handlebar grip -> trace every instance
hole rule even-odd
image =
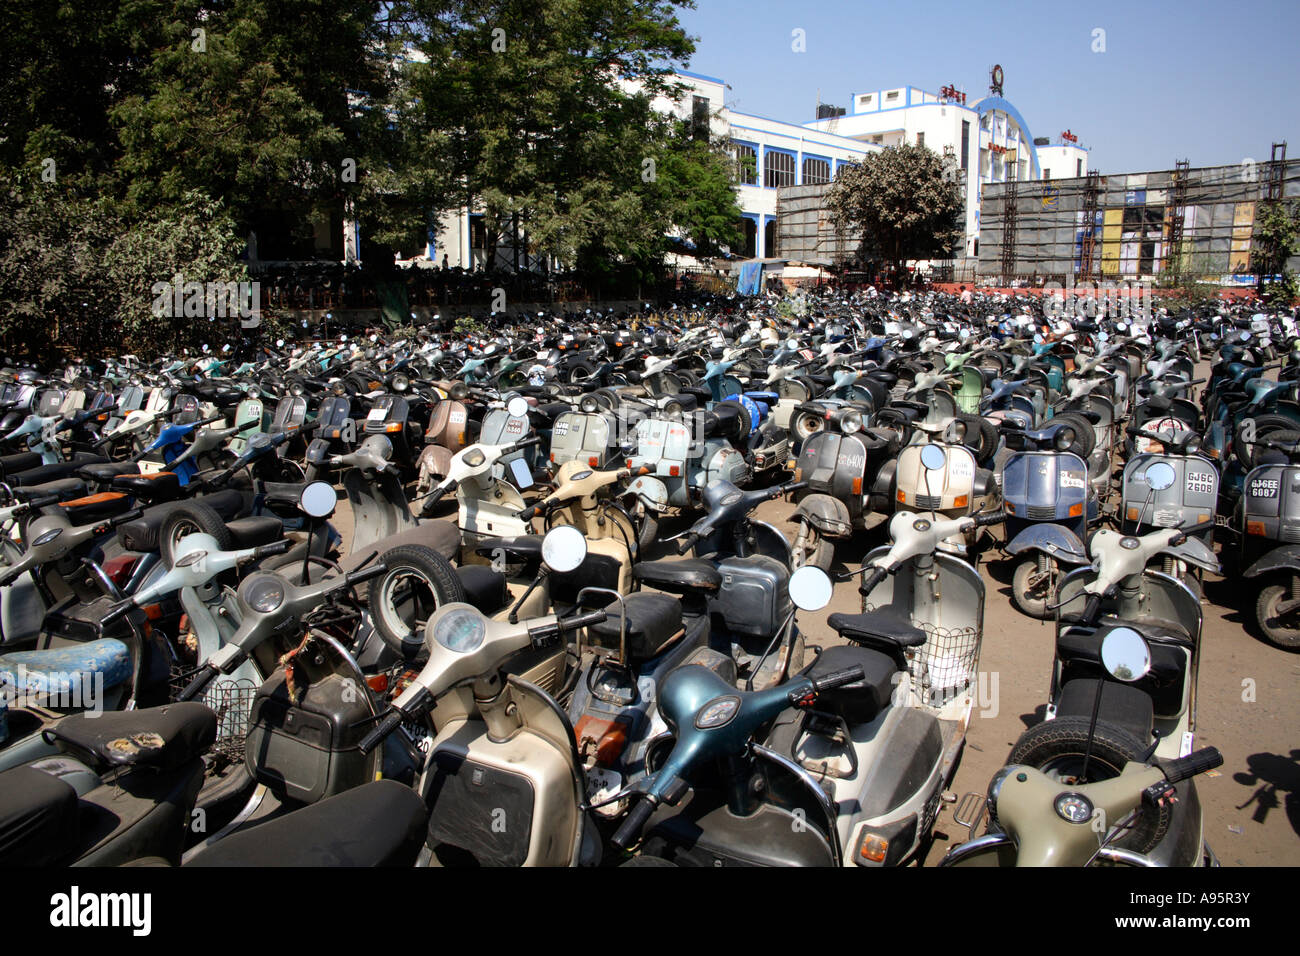
[[[346,582],[348,586],[353,586],[384,574],[388,569],[385,562],[381,561],[369,567],[349,573],[346,577]]]
[[[102,620],[102,624],[109,624],[125,616],[134,606],[134,599],[126,599],[116,605],[107,612]]]
[[[795,491],[808,487],[810,483],[807,481],[797,481],[788,483],[779,487],[776,491],[776,495],[789,494]]]
[[[143,509],[139,508],[135,508],[112,518],[109,523],[112,527],[117,527],[125,523],[136,520],[143,515]]]
[[[288,538],[265,545],[261,546],[255,549],[254,557],[257,559],[285,553],[289,550],[292,545],[292,541]]]
[[[1181,758],[1176,759],[1163,767],[1163,771],[1169,783],[1174,784],[1223,765],[1224,760],[1219,750],[1214,747],[1206,747]]]
[[[27,500],[25,504],[23,513],[29,513],[43,507],[58,503],[60,499],[58,494],[50,494]]]
[[[539,513],[540,509],[540,504],[535,504],[519,512],[519,519],[526,522],[529,521]]]
[[[647,798],[639,802],[622,822],[612,838],[613,844],[621,849],[627,849],[637,843],[646,824],[656,809],[656,804]]]
[[[511,447],[515,450],[539,444],[541,441],[541,436],[533,436],[514,443]]]
[[[813,685],[818,693],[855,682],[864,679],[865,674],[863,669],[859,664],[845,669],[837,671],[820,678],[813,679]]]
[[[888,568],[877,566],[868,574],[863,579],[859,589],[861,593],[868,594],[888,575]]]
[[[976,527],[983,527],[992,525],[1002,523],[1006,520],[1006,513],[1002,511],[993,511],[985,513],[974,515],[974,520]]]
[[[1089,593],[1087,599],[1081,618],[1082,623],[1091,623],[1096,621],[1099,616],[1102,596],[1095,593]]]
[[[178,701],[190,701],[199,696],[210,682],[216,677],[219,671],[215,665],[205,664],[178,696]]]
[[[404,718],[402,711],[393,708],[384,717],[358,745],[358,749],[363,756],[368,754],[378,746],[400,725]]]
[[[688,533],[682,540],[678,548],[678,555],[685,555],[695,544],[698,540],[699,536],[693,533]]]
[[[450,485],[440,486],[434,489],[425,497],[425,507],[436,503],[441,500],[444,495],[454,486]]]
[[[581,615],[557,620],[558,627],[567,630],[576,630],[604,622],[608,617],[606,610],[597,610]]]

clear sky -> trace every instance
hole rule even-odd
[[[717,77],[729,84],[728,105],[745,112],[800,124],[814,119],[817,99],[848,108],[852,93],[910,85],[932,92],[949,83],[966,92],[969,104],[988,94],[989,71],[996,62],[1005,70],[1004,95],[1026,119],[1033,137],[1052,137],[1069,128],[1090,151],[1090,167],[1107,174],[1165,169],[1184,158],[1194,167],[1267,160],[1272,142],[1288,140],[1288,158],[1300,158],[1300,0],[1091,0],[1085,3],[978,0],[974,2],[926,2],[859,0],[697,0],[697,9],[680,12],[681,25],[698,40],[689,71]],[[793,51],[801,29],[805,52]]]

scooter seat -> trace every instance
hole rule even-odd
[[[88,483],[94,485],[107,485],[118,475],[139,474],[138,464],[134,462],[107,462],[85,465],[77,469],[77,475]]]
[[[504,552],[509,558],[525,561],[542,560],[542,535],[522,535],[508,538],[504,537],[484,539],[474,548],[478,555],[491,556],[498,551]]]
[[[235,833],[195,857],[189,865],[203,867],[369,867],[413,865],[425,838],[427,813],[424,801],[414,790],[393,780],[381,779],[341,793],[268,822]]]
[[[681,407],[684,412],[689,412],[694,411],[697,407],[697,397],[692,394],[683,392],[666,396],[658,403],[661,407],[675,402]]]
[[[123,642],[108,637],[95,641],[71,644],[51,649],[11,652],[0,656],[0,683],[26,696],[96,703],[99,691],[119,686],[131,678],[132,668],[129,650]]]
[[[7,478],[7,483],[16,487],[24,487],[41,484],[64,478],[74,477],[80,468],[93,463],[103,463],[108,460],[100,456],[91,456],[77,460],[40,466],[17,473]]]
[[[465,593],[465,601],[485,615],[490,615],[505,608],[510,603],[507,579],[505,575],[485,565],[464,565],[456,569]]]
[[[816,709],[842,717],[849,726],[868,723],[889,705],[894,686],[894,677],[898,670],[896,664],[888,655],[876,650],[848,645],[825,648],[812,665],[804,671],[804,675],[815,679],[855,666],[861,666],[864,676],[861,680],[823,692],[817,698]]]
[[[284,523],[274,515],[264,516],[249,516],[227,521],[225,526],[231,532],[234,550],[239,550],[258,547],[280,540],[284,533]]]
[[[24,765],[0,773],[0,867],[25,867],[48,866],[62,862],[76,844],[79,834],[79,802],[75,789],[60,777]]]
[[[898,379],[897,374],[882,370],[870,370],[866,373],[866,377],[880,382],[887,387],[891,387],[897,383]]]
[[[103,492],[62,502],[57,505],[74,525],[92,524],[126,512],[131,506],[131,500],[126,494],[119,492]]]
[[[78,478],[64,478],[38,485],[12,489],[14,499],[18,501],[27,501],[52,495],[57,495],[61,501],[65,501],[86,496],[88,490],[85,482]]]
[[[216,713],[204,704],[196,702],[180,702],[141,710],[106,712],[97,715],[77,714],[59,720],[45,731],[46,738],[64,752],[101,774],[111,769],[126,766],[146,766],[165,771],[176,769],[204,754],[216,739],[218,720]]]
[[[136,552],[152,552],[158,550],[161,527],[171,513],[189,502],[185,499],[151,506],[140,518],[122,524],[119,528],[119,540],[126,550]],[[242,493],[228,488],[193,500],[209,506],[225,521],[231,520],[244,509],[244,499]]]
[[[830,615],[827,619],[829,626],[847,640],[862,642],[882,642],[895,645],[900,648],[918,647],[926,642],[926,636],[924,631],[912,624],[908,616],[890,605],[875,610],[859,614],[850,614],[839,612]]]
[[[669,560],[637,562],[631,570],[635,579],[658,590],[679,594],[684,594],[702,591],[716,591],[720,589],[722,577],[716,566],[711,562],[700,559]]]
[[[9,475],[36,468],[40,466],[42,462],[41,456],[34,452],[19,452],[11,454],[0,456],[0,475]]]
[[[622,606],[616,601],[606,608],[607,620],[587,629],[588,640],[595,645],[613,649],[619,649],[623,606],[626,610],[625,646],[628,664],[636,664],[653,658],[684,633],[681,602],[670,595],[648,592],[635,592],[625,597]]]
[[[263,487],[266,503],[269,507],[287,509],[292,511],[298,508],[303,490],[307,487],[307,483],[295,483],[264,482]]]
[[[127,493],[136,498],[151,504],[174,501],[180,497],[181,489],[179,478],[175,473],[165,471],[148,474],[130,474],[118,475],[112,479],[110,486],[113,490]]]

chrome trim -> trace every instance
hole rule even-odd
[[[795,774],[816,797],[827,818],[830,841],[835,855],[836,865],[844,865],[843,849],[838,830],[838,813],[830,798],[806,769],[785,756],[758,743],[750,743],[753,752],[766,758]]]
[[[1104,847],[1097,852],[1096,858],[1104,859],[1112,862],[1116,862],[1138,867],[1159,867],[1159,864],[1144,854],[1116,847]]]
[[[992,833],[968,841],[953,848],[936,864],[941,867],[953,865],[961,860],[994,846],[1007,845],[1013,845],[1014,841],[1007,835],[1003,833]]]

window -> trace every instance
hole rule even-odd
[[[1050,168],[1044,168],[1042,177],[1045,182],[1051,179]]]
[[[1076,176],[1082,176],[1082,160],[1078,159],[1076,162]]]
[[[777,188],[795,185],[795,156],[789,153],[767,149],[764,153],[764,187],[769,188]]]
[[[757,154],[754,146],[742,143],[732,143],[733,154],[736,164],[736,181],[742,185],[757,185]]]
[[[924,147],[925,143],[925,136],[924,132],[917,132],[917,147]]]
[[[872,105],[874,97],[872,94],[868,94],[860,97],[859,102],[860,107],[869,107]]]
[[[754,219],[744,217],[741,222],[743,241],[742,255],[746,258],[754,258],[757,254],[757,239],[758,225]]]
[[[811,157],[804,157],[802,171],[802,181],[805,185],[830,183],[830,164],[828,160]]]
[[[891,101],[896,100],[899,96],[899,91],[891,91],[886,94],[886,100]]]
[[[960,159],[961,167],[964,170],[968,168],[968,162],[970,139],[970,121],[963,121]]]
[[[695,95],[692,102],[692,135],[694,139],[707,139],[710,125],[709,98]]]

